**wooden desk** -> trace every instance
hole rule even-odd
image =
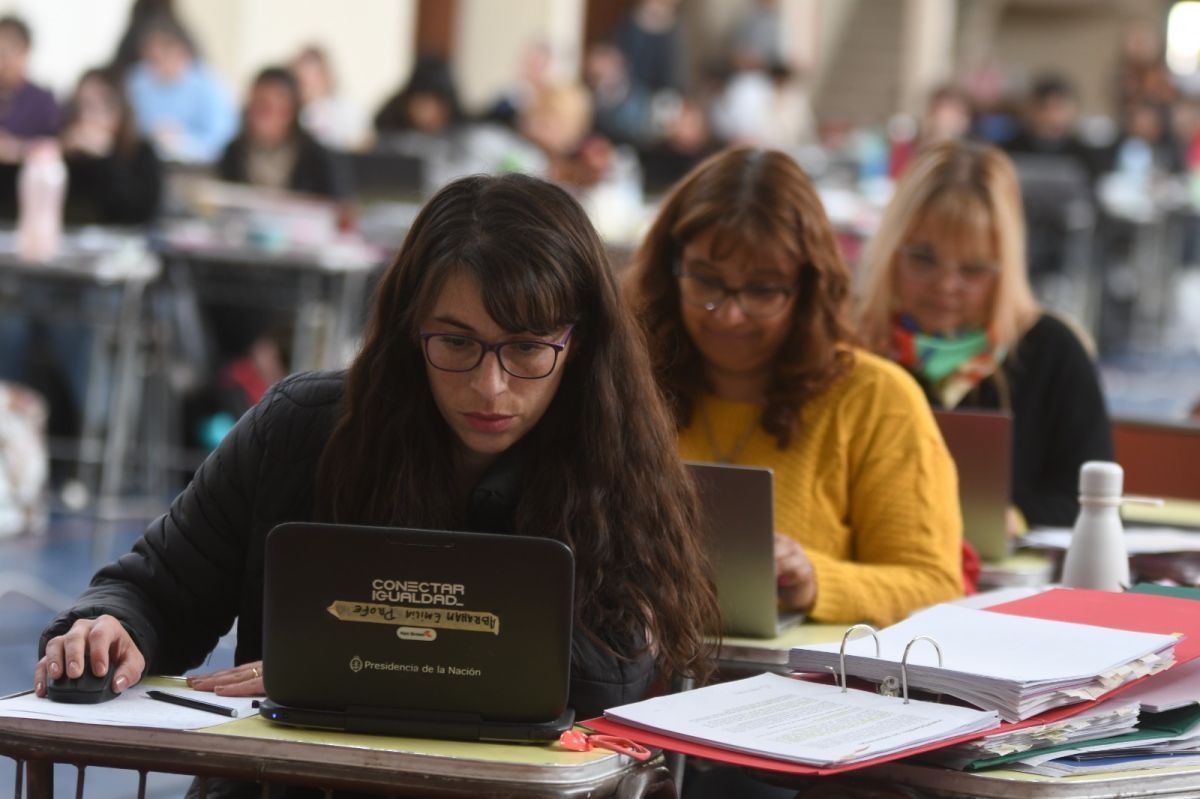
[[[0,717],[0,753],[18,761],[18,798],[23,764],[29,799],[52,798],[54,762],[230,778],[344,790],[375,791],[391,796],[450,797],[496,796],[501,797],[675,797],[675,788],[661,756],[643,764],[610,752],[573,753],[550,746],[453,742],[332,733],[279,727],[255,716],[200,731],[158,730]]]

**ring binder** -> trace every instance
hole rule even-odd
[[[939,668],[943,667],[943,656],[939,645],[936,640],[929,636],[923,635],[919,635],[910,640],[905,647],[901,660],[900,666],[901,672],[901,681],[903,701],[905,704],[909,704],[908,688],[907,659],[911,648],[913,644],[923,640],[929,642],[934,648],[937,654]]]
[[[875,640],[876,658],[880,657],[881,652],[879,639],[876,630],[871,625],[865,624],[856,624],[848,627],[842,638],[840,650],[840,681],[841,689],[844,694],[848,689],[846,666],[845,661],[845,648],[850,635],[857,630],[867,630]]]

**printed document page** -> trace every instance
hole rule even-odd
[[[183,730],[199,729],[213,726],[257,714],[251,698],[219,697],[210,692],[195,691],[184,687],[165,687],[160,684],[138,683],[113,699],[99,704],[69,704],[38,697],[31,692],[0,699],[0,717],[54,720],[75,723]],[[155,700],[146,695],[146,690],[154,690],[230,709],[235,715],[229,716]]]
[[[906,704],[902,699],[859,690],[842,691],[839,687],[766,673],[752,678],[659,697],[607,710],[605,716],[629,725],[726,749],[818,766],[851,763],[922,746],[964,734],[989,730],[1000,725],[996,712],[917,701]]]

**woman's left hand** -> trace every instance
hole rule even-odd
[[[262,660],[243,664],[231,668],[205,674],[187,677],[187,683],[190,688],[202,691],[210,691],[223,696],[256,696],[265,695],[262,674]]]

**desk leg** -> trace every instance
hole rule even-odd
[[[54,765],[52,761],[38,760],[29,760],[24,763],[28,799],[53,799]]]
[[[135,426],[140,410],[138,351],[140,344],[142,305],[144,282],[128,281],[122,296],[118,322],[119,344],[115,375],[115,387],[109,411],[109,422],[104,448],[98,502],[98,519],[108,523],[117,516],[118,497],[121,490],[128,445],[136,431]],[[98,565],[107,562],[112,554],[113,531],[110,524],[102,523],[93,534],[92,561]]]
[[[327,308],[321,299],[321,281],[317,275],[306,272],[300,275],[299,294],[293,332],[293,342],[290,369],[292,373],[320,368],[323,354],[318,352],[320,341],[322,325],[328,323],[324,319],[327,315]]]
[[[662,766],[637,769],[624,777],[619,783],[614,795],[618,799],[676,799],[677,795],[674,781],[672,775],[668,769]]]

